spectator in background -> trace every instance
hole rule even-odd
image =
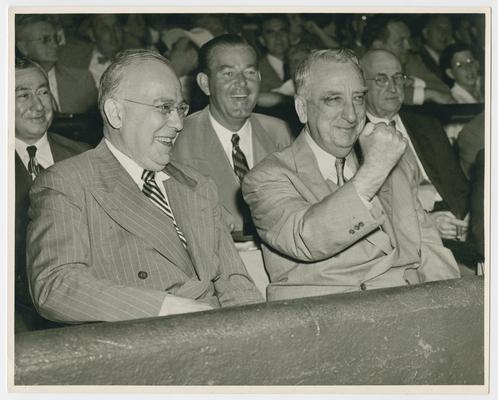
[[[74,66],[76,65],[89,71],[93,78],[94,86],[98,87],[100,78],[103,73],[110,63],[115,54],[124,48],[124,34],[123,27],[121,22],[116,14],[98,14],[90,16],[88,35],[91,41],[90,43],[83,42],[73,43],[66,46],[62,46],[60,50],[60,59],[65,65]]]
[[[16,31],[16,46],[20,53],[39,64],[47,73],[53,100],[55,104],[55,110],[64,113],[85,113],[96,109],[97,93],[92,77],[88,71],[79,67],[69,67],[60,63],[58,54],[59,40],[56,31],[49,17],[43,15],[35,14],[33,15],[17,15],[15,27]]]
[[[394,14],[380,14],[369,18],[366,26],[363,32],[363,43],[367,49],[380,49],[387,50],[394,54],[398,59],[409,78],[405,86],[405,102],[408,104],[421,104],[427,102],[433,102],[446,104],[454,102],[448,86],[442,81],[440,77],[428,69],[423,63],[419,55],[411,53],[411,33],[409,28],[405,21],[401,16]]]
[[[266,54],[260,59],[259,66],[261,77],[260,93],[264,93],[269,92],[273,89],[280,87],[288,78],[288,74],[285,57],[290,46],[289,25],[288,21],[285,15],[281,14],[269,14],[265,15],[261,23],[261,32],[260,41],[266,50]]]
[[[240,37],[232,34],[226,34],[215,38],[205,44],[200,50],[197,82],[202,90],[209,98],[209,105],[202,110],[186,118],[183,131],[177,138],[173,152],[175,159],[194,168],[211,177],[216,183],[227,226],[235,232],[234,237],[243,236],[243,231],[253,235],[252,223],[249,212],[241,196],[240,185],[245,173],[269,154],[290,144],[291,138],[288,126],[281,120],[261,114],[253,113],[260,86],[260,78],[256,50]]]
[[[368,120],[374,123],[393,124],[408,142],[404,157],[416,177],[415,180],[418,184],[417,196],[424,210],[428,212],[439,232],[442,239],[461,242],[466,241],[469,219],[469,202],[470,190],[468,181],[460,168],[458,159],[446,136],[439,121],[433,117],[407,112],[401,109],[404,93],[403,86],[405,78],[401,65],[394,54],[383,50],[371,50],[360,59],[368,89],[366,100]]]
[[[422,17],[419,19],[424,23],[421,30],[423,45],[419,50],[420,57],[423,62],[432,73],[442,79],[444,74],[440,64],[440,58],[442,53],[447,46],[453,43],[453,39],[452,24],[450,19],[447,15],[439,14],[429,14]]]
[[[76,142],[48,131],[53,119],[53,98],[49,87],[47,73],[41,66],[26,58],[15,58],[15,186],[16,196],[15,207],[15,332],[48,328],[54,325],[40,317],[35,309],[30,296],[26,270],[26,230],[28,223],[28,214],[29,202],[28,193],[33,181],[43,169],[47,169],[54,163],[82,152],[88,149],[87,145]]]
[[[442,53],[440,59],[441,67],[445,74],[454,82],[451,88],[451,94],[457,103],[481,103],[485,100],[482,91],[481,80],[479,76],[479,64],[474,56],[470,47],[464,44],[451,44]]]

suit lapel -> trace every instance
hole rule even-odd
[[[130,232],[140,237],[187,274],[192,276],[191,264],[187,254],[180,242],[176,239],[177,235],[171,220],[140,191],[137,185],[112,154],[103,139],[95,151],[94,171],[95,183],[92,189],[93,196],[100,205],[113,220]],[[175,240],[171,240],[173,236]]]
[[[252,117],[250,119],[252,134],[252,140],[253,156],[254,166],[260,162],[269,154],[269,150],[275,147],[273,143],[270,138],[270,136],[256,118]]]
[[[54,163],[56,163],[70,157],[75,155],[75,152],[68,149],[60,144],[55,138],[55,136],[53,136],[49,133],[48,132],[47,136],[51,151],[53,159],[54,159]]]
[[[172,177],[164,182],[170,204],[178,224],[183,232],[186,238],[188,246],[188,251],[195,267],[198,276],[201,280],[208,277],[209,273],[206,269],[202,267],[208,260],[212,259],[211,253],[214,248],[215,232],[210,230],[213,226],[210,217],[207,198],[202,194],[196,182],[192,180],[196,184],[186,184],[182,181],[186,176],[172,164],[168,164],[165,171]]]
[[[303,130],[292,145],[292,149],[296,166],[296,171],[307,188],[320,200],[331,193],[331,190],[321,175],[315,156],[306,141]]]

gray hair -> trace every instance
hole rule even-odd
[[[171,64],[165,57],[154,51],[142,49],[129,49],[120,52],[114,57],[110,65],[104,72],[100,80],[98,94],[98,107],[105,122],[106,119],[103,108],[106,100],[113,97],[116,93],[122,80],[126,68],[133,64],[142,62],[155,60],[163,63],[171,68]]]
[[[329,49],[312,51],[308,56],[298,67],[295,74],[295,80],[296,94],[305,97],[307,97],[309,93],[308,86],[312,68],[316,63],[323,62],[346,63],[352,64],[352,67],[356,69],[362,78],[363,76],[357,57],[353,51],[345,48],[331,50]]]

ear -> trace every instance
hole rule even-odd
[[[124,115],[124,109],[120,103],[113,99],[109,98],[109,99],[105,100],[103,107],[104,113],[108,122],[113,129],[118,129],[122,127],[122,122]]]
[[[196,77],[196,80],[198,85],[203,92],[208,96],[210,96],[209,83],[209,78],[206,73],[200,72],[199,72]]]
[[[451,69],[449,68],[448,67],[445,71],[445,72],[450,78],[454,80],[455,79],[454,74],[453,74]]]
[[[302,124],[306,124],[308,119],[307,118],[307,106],[306,101],[303,97],[299,95],[295,95],[295,108],[298,115],[299,119]]]

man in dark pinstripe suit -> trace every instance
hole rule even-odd
[[[30,194],[32,221],[28,229],[28,272],[33,300],[40,313],[48,319],[68,323],[79,323],[87,321],[113,321],[207,310],[213,308],[259,302],[262,298],[250,279],[222,221],[214,183],[193,170],[177,163],[170,163],[170,154],[174,138],[181,129],[188,107],[183,101],[180,84],[167,60],[156,53],[144,50],[130,50],[119,54],[103,75],[99,91],[99,105],[104,121],[104,139],[95,149],[61,163],[40,174]]]

